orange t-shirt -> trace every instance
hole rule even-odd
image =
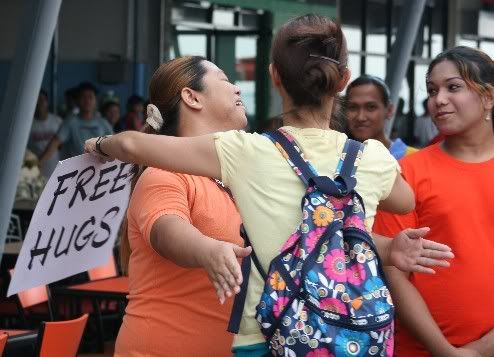
[[[421,274],[411,274],[410,280],[422,295],[434,319],[449,342],[456,346],[461,346],[479,338],[494,327],[494,260],[488,256],[494,251],[494,191],[493,187],[494,169],[494,159],[479,163],[468,163],[457,160],[446,154],[436,144],[404,158],[400,162],[403,174],[416,194],[416,209],[410,214],[402,216],[381,212],[376,216],[373,230],[377,233],[393,237],[397,233],[406,227],[430,227],[431,231],[426,238],[451,246],[455,256],[449,269],[437,268],[435,275]],[[425,350],[403,327],[398,325],[395,342],[395,354],[399,357],[416,357],[429,355]]]
[[[198,228],[205,236],[242,245],[243,241],[239,234],[241,219],[233,202],[225,191],[209,178],[178,174],[152,168],[147,168],[139,179],[132,194],[127,214],[128,222],[128,233],[131,250],[129,265],[129,301],[116,344],[115,356],[229,356],[233,337],[226,330],[233,299],[229,299],[221,306],[205,270],[197,268],[182,268],[157,254],[150,244],[150,233],[155,220],[164,215],[176,215]]]

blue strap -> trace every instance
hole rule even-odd
[[[236,334],[238,333],[241,320],[244,308],[252,263],[253,261],[256,268],[260,274],[263,280],[267,280],[267,275],[260,263],[255,253],[244,226],[241,223],[240,230],[240,234],[244,241],[244,246],[247,247],[252,246],[252,251],[250,256],[244,257],[241,264],[241,269],[243,280],[240,288],[240,292],[236,294],[234,300],[227,329],[228,332]]]
[[[249,278],[250,274],[251,266],[251,260],[249,256],[243,258],[241,265],[241,270],[243,278],[239,293],[235,295],[234,302],[232,308],[228,325],[227,331],[231,333],[238,334],[240,324],[243,313],[247,292]]]
[[[301,175],[297,174],[304,183],[307,186],[311,178],[318,176],[317,172],[313,166],[309,162],[305,161],[301,155],[301,151],[295,143],[290,142],[284,134],[278,130],[276,130],[263,134],[272,140],[274,144],[278,143],[283,149],[287,154],[291,163],[289,163],[294,169],[297,168],[300,170]]]
[[[358,156],[359,151],[363,151],[364,145],[363,143],[351,139],[347,139],[344,146],[342,158],[339,163],[336,172],[336,176],[341,176],[346,178],[350,178],[355,176],[357,165],[355,165],[355,161]]]

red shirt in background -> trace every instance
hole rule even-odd
[[[461,346],[479,338],[494,327],[494,259],[490,255],[494,253],[494,159],[479,163],[468,163],[457,160],[446,154],[436,144],[404,158],[400,162],[404,176],[416,194],[416,208],[411,214],[401,216],[379,211],[372,230],[377,233],[392,237],[404,228],[411,227],[431,227],[427,238],[450,246],[455,255],[449,268],[438,268],[435,275],[421,274],[411,274],[410,279],[423,297],[429,308],[432,315],[449,342],[456,346]],[[416,357],[429,355],[421,345],[398,323],[395,342],[395,355],[399,357]]]

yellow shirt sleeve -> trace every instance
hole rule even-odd
[[[238,175],[242,174],[242,170],[246,168],[249,169],[248,164],[255,154],[254,142],[253,138],[261,136],[257,134],[251,134],[241,131],[234,130],[232,131],[216,133],[214,134],[216,150],[221,164],[221,179],[224,184],[229,187],[232,185],[232,179]]]

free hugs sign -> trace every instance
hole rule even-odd
[[[19,255],[8,291],[7,296],[37,286],[50,283],[107,263],[111,255],[121,222],[126,210],[130,192],[131,164],[115,161],[103,163],[90,154],[84,154],[59,162],[42,193],[35,209]]]

